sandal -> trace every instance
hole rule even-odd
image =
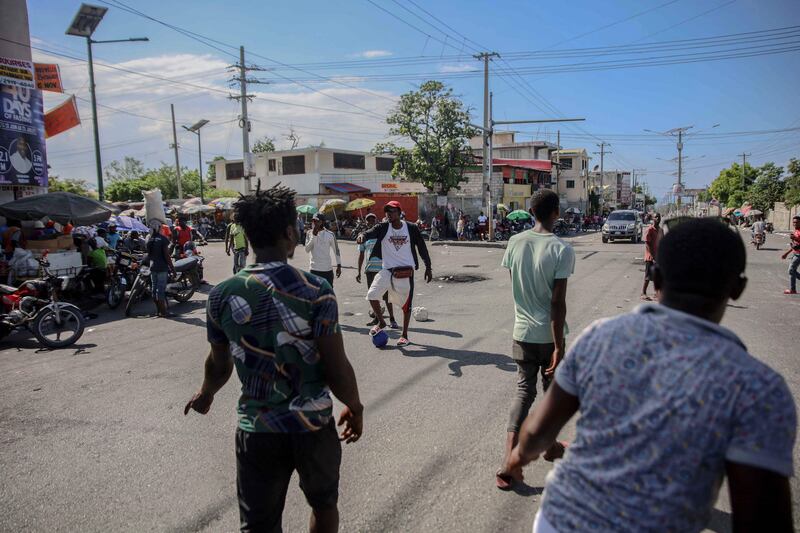
[[[495,476],[496,486],[497,488],[504,491],[510,491],[513,487],[514,480],[511,475],[502,473],[499,469]]]
[[[410,342],[407,338],[403,337],[400,337],[397,342],[397,346],[400,347],[405,347],[409,345],[411,343]]]

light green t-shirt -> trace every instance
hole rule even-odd
[[[247,248],[247,243],[245,233],[242,227],[237,223],[232,223],[230,227],[230,234],[233,238],[234,248],[236,250]]]
[[[552,292],[555,279],[566,279],[573,273],[575,264],[575,254],[572,247],[551,233],[543,234],[528,230],[514,236],[510,239],[501,264],[511,271],[512,285],[512,292],[515,304],[515,320],[513,339],[522,342],[545,344],[553,342],[550,320],[550,312]],[[564,334],[569,332],[565,323]]]

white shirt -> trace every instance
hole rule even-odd
[[[479,217],[478,215],[478,220],[479,224],[486,224],[487,220],[487,217],[484,215],[480,215]]]
[[[322,229],[315,236],[311,230],[307,233],[305,249],[310,255],[310,270],[325,272],[333,270],[333,267],[330,256],[330,250],[333,250],[338,267],[341,263],[340,253],[335,235],[330,230]]]
[[[411,247],[410,236],[407,224],[404,220],[400,229],[395,229],[390,223],[386,235],[381,243],[382,249],[383,268],[388,269],[403,266],[414,266],[414,261]]]
[[[759,220],[759,221],[754,222],[752,226],[754,234],[755,233],[764,233],[765,231],[765,224],[764,222]]]
[[[14,168],[16,170],[20,173],[28,173],[31,169],[33,165],[31,161],[27,158],[20,154],[20,152],[16,152],[10,156],[10,162]]]
[[[109,245],[105,239],[98,235],[94,237],[98,248],[102,248],[106,249],[110,248]]]

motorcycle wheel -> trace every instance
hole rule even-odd
[[[143,290],[143,283],[137,278],[129,294],[128,300],[126,304],[125,311],[125,316],[127,317],[131,316],[134,307],[138,302],[142,294]]]
[[[43,312],[35,319],[32,328],[34,335],[43,346],[53,349],[67,347],[73,344],[82,336],[85,326],[85,321],[82,313],[79,308],[72,305],[62,305],[60,311],[61,325],[57,324],[55,318],[55,313],[51,308]],[[62,338],[62,334],[66,331],[70,333],[66,338]]]
[[[196,288],[199,284],[199,280],[196,272],[191,272],[181,279],[182,288],[174,293],[172,296],[178,303],[183,303],[191,299],[194,293]]]
[[[110,309],[114,309],[118,307],[122,301],[125,292],[123,287],[118,278],[113,277],[110,285],[106,293],[106,302]]]

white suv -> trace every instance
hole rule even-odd
[[[605,243],[619,239],[630,239],[632,243],[637,243],[641,241],[643,229],[641,218],[638,211],[632,210],[618,210],[611,213],[602,228],[602,242]]]

